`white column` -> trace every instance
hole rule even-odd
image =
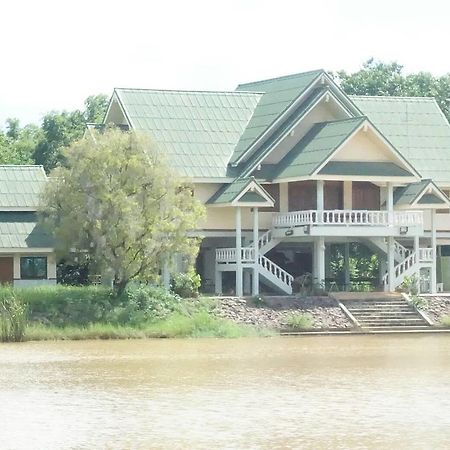
[[[395,272],[394,267],[395,269],[394,248],[395,250],[394,243],[394,237],[389,235],[388,240],[388,253],[387,257],[388,267],[388,273],[389,279],[388,290],[392,292],[395,290],[394,281],[395,283]]]
[[[250,295],[251,293],[251,272],[249,269],[245,269],[244,271],[243,269],[243,291],[244,295]]]
[[[353,209],[352,204],[352,181],[344,181],[343,184],[343,205],[344,209],[349,210]]]
[[[316,191],[317,199],[317,210],[319,211],[323,211],[324,209],[324,181],[322,180],[317,180],[317,187]]]
[[[236,211],[235,223],[236,231],[236,282],[235,295],[239,297],[243,296],[243,280],[242,261],[241,248],[242,248],[241,244],[242,240],[241,227],[241,208],[237,206]]]
[[[279,184],[280,194],[280,212],[288,212],[289,208],[288,189],[288,184],[287,182],[285,183],[281,183]]]
[[[383,284],[383,279],[387,272],[387,265],[386,256],[383,254],[379,254],[378,259],[379,257],[379,283],[381,287]]]
[[[431,293],[437,293],[437,248],[436,225],[436,210],[432,208],[431,213],[431,246],[433,251],[433,255],[431,271]]]
[[[350,290],[350,245],[348,242],[344,244],[344,276],[345,290]]]
[[[392,213],[394,208],[393,207],[393,187],[392,183],[387,183],[386,188],[386,210],[390,213],[388,214],[389,218],[389,224],[393,223],[393,215]]]
[[[171,289],[170,288],[170,278],[169,263],[166,261],[163,266],[162,271],[162,277],[163,287],[167,290]]]
[[[315,260],[316,264],[315,274],[317,278],[317,282],[320,286],[325,280],[325,243],[324,238],[325,237],[321,236],[315,239],[315,250],[316,256]]]
[[[259,295],[259,266],[258,262],[259,254],[259,245],[258,241],[259,239],[259,235],[258,208],[253,208],[253,243],[254,247],[255,263],[253,268],[252,289],[252,295]]]
[[[417,292],[421,291],[420,290],[420,272],[419,255],[420,243],[419,236],[417,233],[414,237],[414,251],[416,255],[417,267],[416,274],[415,272],[416,282]]]
[[[219,270],[216,263],[215,274],[215,292],[217,295],[221,295],[223,291],[222,284],[222,271]]]

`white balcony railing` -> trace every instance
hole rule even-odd
[[[236,248],[220,248],[216,250],[216,263],[236,263]],[[242,247],[241,250],[241,261],[244,263],[251,263],[255,262],[255,255],[253,247]]]
[[[365,210],[325,210],[321,211],[315,210],[309,210],[305,211],[296,211],[274,215],[273,224],[274,228],[289,228],[307,225],[354,226],[414,226],[423,224],[423,215],[422,211],[395,211],[391,212],[387,211]]]
[[[432,262],[434,258],[434,252],[432,248],[420,248],[419,251],[419,261],[422,262]]]

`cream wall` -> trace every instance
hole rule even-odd
[[[332,160],[339,161],[382,161],[380,162],[394,161],[392,154],[385,146],[381,144],[379,139],[377,140],[372,131],[368,129],[365,133],[362,128],[359,132],[348,141],[336,155]]]
[[[206,205],[207,217],[203,222],[199,223],[198,228],[208,230],[235,230],[235,220],[236,208],[232,207],[215,207]],[[220,188],[221,184],[215,183],[199,183],[194,186],[194,196],[203,203],[206,203],[213,194]],[[252,229],[253,225],[253,219],[251,209],[247,207],[241,207],[241,221],[243,229]],[[267,229],[271,227],[273,213],[269,212],[259,212],[259,229]]]

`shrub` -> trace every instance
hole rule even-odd
[[[192,270],[185,273],[179,273],[173,276],[171,288],[174,293],[182,298],[192,298],[197,297],[199,293],[199,289],[201,285],[201,276]]]
[[[449,327],[450,327],[450,315],[446,315],[441,317],[441,322],[442,326]]]
[[[416,309],[423,310],[428,308],[428,301],[424,298],[416,295],[412,295],[411,298],[411,303]]]
[[[264,297],[260,296],[255,296],[253,297],[252,298],[252,302],[255,307],[260,308],[267,306],[267,303]]]
[[[291,328],[300,329],[308,329],[313,328],[314,320],[311,314],[307,313],[292,313],[287,316],[286,320],[286,324]]]
[[[25,334],[27,309],[26,306],[16,294],[12,288],[2,288],[0,291],[0,341],[5,342],[18,342],[23,340]]]

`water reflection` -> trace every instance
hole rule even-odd
[[[430,336],[360,336],[219,340],[171,340],[60,342],[0,345],[0,449],[151,449],[214,448],[277,449],[302,448],[323,449],[350,448],[450,448],[450,335]]]

